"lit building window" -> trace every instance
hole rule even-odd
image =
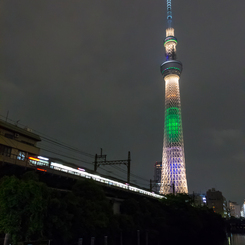
[[[25,160],[25,154],[27,153],[20,151],[17,157],[18,160],[23,160],[21,161]]]

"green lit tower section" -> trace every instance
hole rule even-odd
[[[161,71],[165,84],[165,110],[164,133],[163,147],[162,164],[162,171],[160,192],[161,194],[178,193],[188,193],[186,174],[184,148],[183,134],[181,114],[181,106],[179,86],[179,80],[182,70],[182,63],[176,60],[176,52],[177,40],[174,34],[174,30],[172,27],[172,15],[171,0],[167,0],[167,13],[168,27],[166,30],[166,37],[164,42],[166,61],[161,66]]]

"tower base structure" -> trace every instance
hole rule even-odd
[[[184,148],[183,135],[181,115],[181,107],[179,87],[179,77],[181,70],[182,66],[180,62],[174,61],[180,66],[176,67],[173,66],[169,69],[164,69],[165,91],[165,112],[164,135],[163,151],[162,160],[162,173],[160,193],[162,194],[179,193],[188,193],[185,164]]]

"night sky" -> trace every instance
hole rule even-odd
[[[153,177],[153,166],[156,161],[161,161],[162,153],[164,116],[164,84],[160,71],[160,65],[165,59],[163,43],[166,26],[166,1],[118,0],[43,0],[39,1],[27,0],[2,0],[0,6],[1,39],[0,54],[0,112],[2,119],[9,113],[8,117],[20,126],[27,126],[37,132],[93,155],[102,149],[108,160],[127,159],[127,153],[131,150],[132,164],[132,181],[138,185],[149,186],[149,179]],[[189,192],[204,192],[213,187],[223,192],[227,200],[236,201],[241,204],[245,196],[245,155],[244,151],[245,139],[245,66],[244,58],[245,26],[245,0],[173,0],[173,25],[178,42],[177,51],[177,58],[182,61],[184,69],[180,81],[180,87],[187,176]],[[62,151],[56,146],[43,142],[39,146],[83,161],[94,162],[92,158],[67,150]],[[106,174],[126,179],[126,174],[111,167],[106,167]],[[80,162],[80,166],[93,168],[92,164]],[[42,151],[42,155],[52,155],[53,153]],[[73,158],[72,162],[79,163]]]

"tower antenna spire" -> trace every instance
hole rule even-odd
[[[172,7],[171,0],[167,0],[167,14],[168,28],[170,28],[172,23]]]

